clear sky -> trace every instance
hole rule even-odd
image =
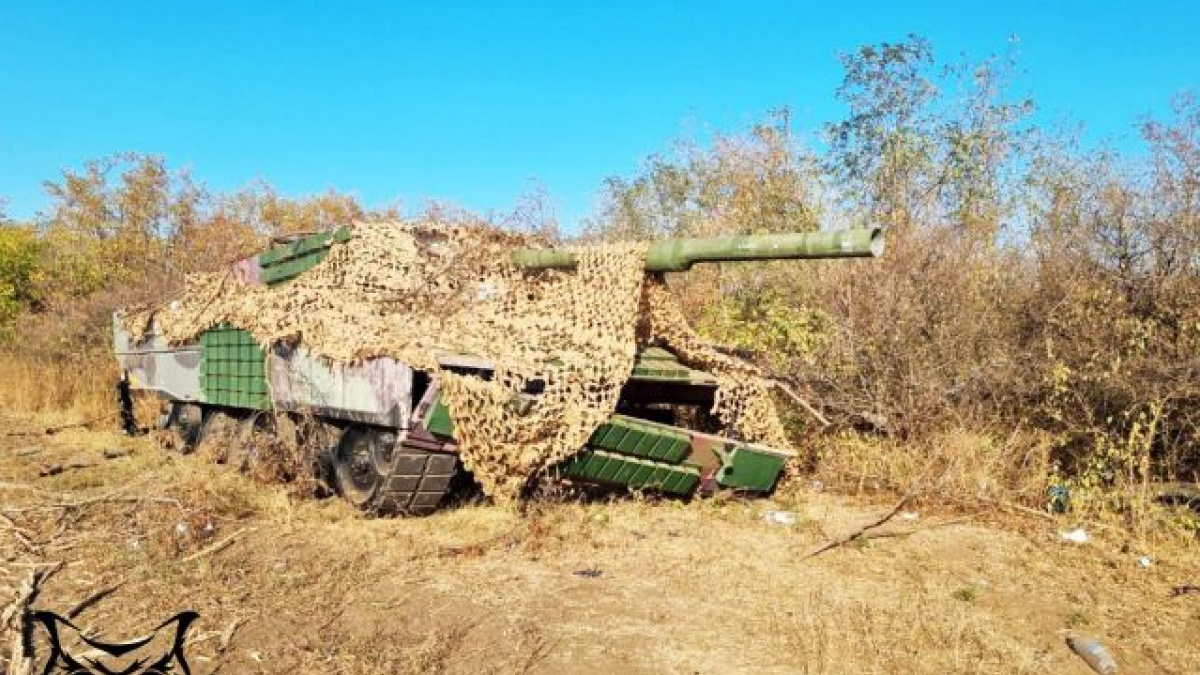
[[[160,154],[217,190],[234,189],[261,177],[291,196],[334,188],[355,193],[369,206],[400,201],[412,207],[429,198],[445,199],[479,211],[509,209],[520,194],[539,184],[548,191],[567,230],[592,208],[603,177],[632,174],[641,159],[685,131],[737,131],[780,105],[791,105],[798,130],[810,133],[841,114],[833,93],[841,77],[836,55],[866,43],[899,40],[912,31],[928,37],[941,58],[982,57],[1005,51],[1009,35],[1019,35],[1022,73],[1017,85],[1039,102],[1038,122],[1084,121],[1090,139],[1132,146],[1137,122],[1147,113],[1164,114],[1172,93],[1200,89],[1200,0],[932,2],[703,2],[426,2],[104,1],[0,0],[0,193],[13,217],[27,218],[47,205],[41,183],[90,158],[128,150]]]

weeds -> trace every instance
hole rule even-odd
[[[9,410],[27,413],[51,413],[92,420],[116,420],[116,393],[117,373],[115,360],[110,353],[84,353],[64,359],[0,350],[0,379],[4,384],[0,389],[0,405]]]

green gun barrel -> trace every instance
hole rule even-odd
[[[844,230],[758,235],[745,235],[709,238],[676,238],[651,243],[646,252],[645,271],[652,272],[685,271],[697,262],[716,262],[791,259],[818,259],[880,256],[884,248],[882,230],[861,228]],[[560,249],[522,249],[512,253],[512,263],[524,269],[569,269],[576,267],[577,261],[574,251]]]

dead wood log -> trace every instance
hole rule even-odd
[[[833,549],[846,545],[863,537],[866,533],[887,523],[903,509],[916,494],[915,488],[909,490],[890,510],[877,519],[857,528],[845,536],[832,540],[817,548],[805,555],[802,560],[811,558]]]
[[[239,538],[243,535],[257,530],[259,528],[253,527],[244,528],[221,540],[197,552],[183,558],[181,562],[190,562],[219,552],[230,546]]]
[[[43,584],[63,567],[64,563],[60,561],[35,567],[21,585],[16,596],[0,614],[0,633],[10,645],[7,668],[5,672],[9,675],[32,675],[34,667],[31,628],[29,618],[30,607],[36,600]]]
[[[65,615],[67,619],[74,619],[85,610],[111,595],[125,585],[126,581],[122,580],[114,584],[105,587],[93,593],[74,605]]]
[[[39,477],[48,477],[58,475],[67,471],[88,468],[95,466],[94,463],[79,461],[75,461],[64,464],[55,464],[44,466],[39,472]]]
[[[821,424],[825,429],[833,424],[819,411],[806,400],[802,397],[790,386],[781,380],[774,379],[769,382],[786,395],[790,399],[808,413]]]

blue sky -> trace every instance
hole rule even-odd
[[[68,2],[0,0],[0,193],[13,217],[27,218],[47,205],[41,182],[94,157],[126,150],[162,154],[218,191],[265,179],[292,196],[334,188],[355,193],[368,205],[441,198],[480,211],[509,209],[520,194],[540,185],[549,193],[567,230],[591,210],[603,177],[632,174],[641,159],[681,134],[742,129],[776,106],[791,105],[799,132],[813,132],[842,113],[834,94],[841,75],[836,55],[866,43],[900,40],[911,31],[927,36],[941,57],[979,59],[1005,50],[1009,36],[1019,36],[1022,71],[1017,88],[1039,102],[1038,122],[1084,122],[1091,142],[1110,139],[1119,147],[1135,147],[1136,123],[1146,114],[1164,115],[1173,93],[1200,89],[1200,1],[1088,2],[708,2],[486,3],[142,1]]]

